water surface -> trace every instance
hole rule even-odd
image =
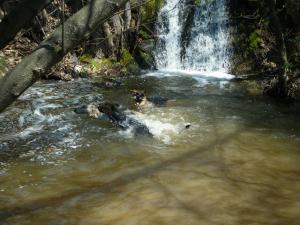
[[[129,225],[152,224],[159,225],[184,224],[188,225],[237,224],[268,224],[297,225],[300,220],[300,110],[294,105],[284,105],[276,104],[269,99],[256,95],[247,89],[248,85],[209,77],[154,73],[156,74],[126,78],[120,89],[103,89],[95,86],[93,80],[78,80],[67,83],[59,82],[39,82],[23,94],[19,100],[0,116],[0,224],[100,224]],[[135,138],[129,130],[123,131],[108,123],[84,116],[78,116],[72,111],[75,107],[95,101],[110,101],[117,102],[125,108],[135,111],[130,94],[131,89],[145,90],[147,94],[167,96],[170,100],[165,107],[147,109],[134,116],[149,126],[150,130],[154,135],[153,139]],[[183,129],[186,123],[193,124],[189,130]]]

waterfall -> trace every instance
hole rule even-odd
[[[199,1],[191,0],[167,0],[164,6],[160,11],[158,16],[156,28],[159,35],[156,46],[156,60],[158,69],[175,70],[181,70],[205,72],[221,72],[226,73],[229,69],[229,58],[230,54],[229,39],[230,35],[228,27],[228,16],[226,0],[203,0]],[[191,16],[191,20],[187,20],[188,16]],[[185,42],[182,40],[189,40]],[[189,27],[187,30],[187,24]]]

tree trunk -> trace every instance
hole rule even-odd
[[[123,6],[126,2],[126,0],[116,0],[112,1],[102,0],[95,0],[83,8],[67,20],[65,24],[65,53],[63,53],[61,44],[62,40],[61,27],[58,27],[49,38],[44,41],[29,55],[24,58],[20,64],[19,64],[4,77],[0,84],[0,112],[2,111],[16,99],[43,74],[63,58],[66,53],[79,44],[86,38],[89,37],[92,32],[111,17],[117,10],[116,6]]]
[[[132,15],[131,12],[131,5],[129,0],[126,4],[125,9],[126,10],[125,13],[125,26],[124,24],[125,30],[128,30],[130,28],[131,24]]]
[[[139,40],[138,37],[139,39],[139,34],[141,22],[141,18],[142,12],[141,13],[143,0],[139,0],[137,1],[138,5],[137,14],[137,18],[135,30],[135,35],[134,46],[132,51],[134,51],[136,47],[137,48]]]
[[[11,11],[8,15],[4,17],[0,24],[0,32],[1,36],[0,41],[0,49],[4,48],[17,34],[22,28],[31,21],[32,21],[35,16],[37,16],[40,11],[48,4],[53,0],[27,0],[17,5],[18,6]]]
[[[0,4],[0,24],[5,15],[5,13],[1,6]]]
[[[288,78],[287,73],[287,68],[288,62],[287,53],[284,34],[282,26],[279,18],[276,11],[276,1],[274,0],[267,0],[266,2],[268,6],[269,10],[270,26],[274,35],[275,35],[277,45],[278,49],[279,62],[278,81],[276,85],[275,90],[277,97],[285,98],[287,95],[287,82]]]
[[[113,37],[112,31],[111,31],[112,29],[108,22],[105,22],[103,25],[103,29],[105,37],[106,45],[104,51],[107,57],[113,57],[114,55],[114,51],[115,47]]]
[[[120,59],[121,52],[123,45],[122,41],[123,37],[123,21],[121,16],[120,15],[116,15],[112,17],[112,21],[114,33],[115,52],[116,57],[119,62]]]
[[[136,30],[136,34],[138,35],[141,23],[141,13],[143,0],[138,0],[138,10],[137,17]]]

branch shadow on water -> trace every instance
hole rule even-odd
[[[118,187],[118,188],[127,186],[131,183],[136,181],[147,177],[163,170],[170,166],[192,158],[196,156],[212,149],[218,145],[224,144],[230,140],[237,135],[241,131],[237,131],[229,135],[204,146],[177,156],[172,159],[146,166],[142,169],[129,173],[120,176],[110,182],[104,183],[95,183],[82,188],[78,188],[70,190],[65,193],[61,193],[56,196],[48,198],[43,198],[35,200],[34,201],[16,206],[6,207],[0,207],[0,218],[2,222],[8,219],[19,215],[23,215],[27,213],[32,213],[47,207],[54,207],[60,205],[69,200],[73,198],[77,197],[81,195],[97,193],[106,193],[110,192],[113,188]]]

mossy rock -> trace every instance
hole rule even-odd
[[[244,60],[246,61],[238,62],[237,61],[232,63],[232,65],[234,65],[231,69],[231,73],[235,75],[243,75],[251,73],[253,73],[254,69],[252,68],[254,67],[252,62],[249,60]]]
[[[127,71],[125,71],[129,74],[139,74],[141,71],[139,67],[136,63],[132,63],[134,64],[128,64],[126,67]]]
[[[145,40],[141,43],[139,45],[142,50],[146,52],[153,52],[155,49],[155,40],[153,39],[149,39]]]
[[[137,64],[138,64],[141,69],[145,70],[150,69],[154,69],[155,67],[155,60],[152,54],[151,55],[151,51],[145,51],[143,50],[139,47],[137,47],[134,52],[134,58]]]
[[[86,54],[80,57],[80,62],[86,65],[87,66],[84,72],[88,74],[100,74],[100,75],[106,71],[111,70],[116,67],[120,67],[120,63],[116,62],[111,59],[107,58],[94,58],[90,55]]]
[[[244,81],[243,84],[245,85],[245,89],[247,93],[248,94],[252,96],[258,96],[262,95],[263,91],[263,89],[261,85],[261,84],[256,81]]]
[[[133,57],[129,51],[130,50],[124,49],[122,49],[121,52],[121,56],[120,63],[124,65],[129,64],[134,62],[134,58]]]

